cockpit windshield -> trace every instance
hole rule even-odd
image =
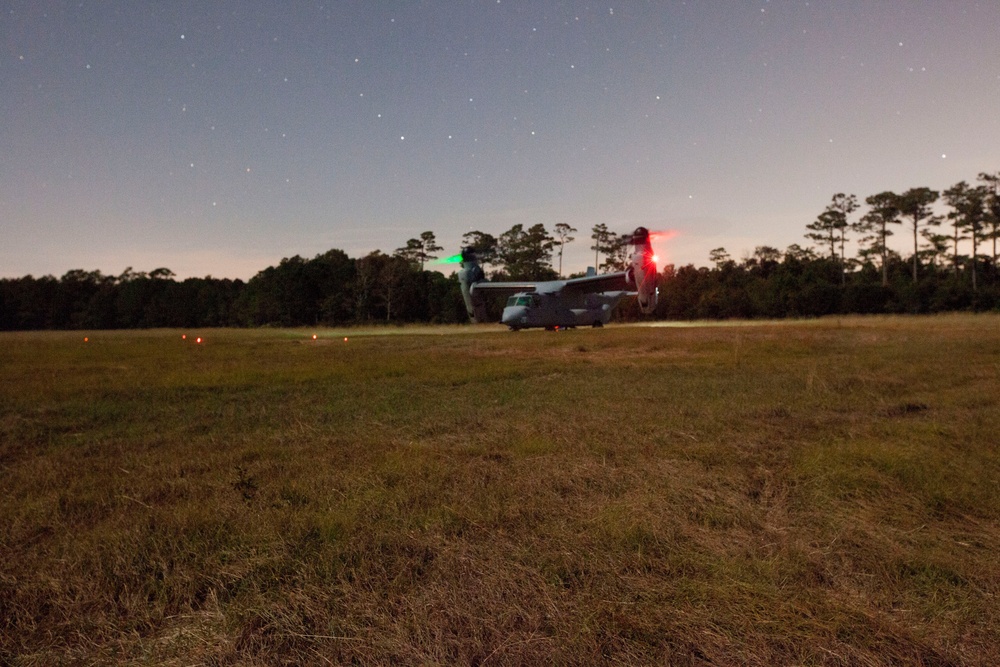
[[[532,298],[529,296],[520,296],[516,295],[510,297],[507,302],[507,307],[513,307],[517,306],[530,307],[532,304]]]

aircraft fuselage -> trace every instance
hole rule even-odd
[[[503,311],[501,322],[514,330],[533,327],[564,328],[583,326],[602,326],[608,323],[615,307],[621,299],[630,293],[622,291],[562,295],[532,292],[521,292],[510,297]]]
[[[615,306],[625,296],[636,296],[642,313],[651,314],[656,307],[658,294],[656,258],[650,242],[650,234],[646,228],[639,226],[627,240],[634,249],[630,263],[624,270],[599,275],[591,268],[585,276],[553,281],[487,281],[473,248],[463,249],[461,256],[461,267],[458,276],[469,317],[474,321],[483,322],[489,317],[485,301],[487,295],[509,296],[501,321],[512,329],[539,327],[550,329],[581,326],[600,326],[607,323]]]

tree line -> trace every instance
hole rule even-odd
[[[866,212],[855,195],[837,193],[814,221],[806,225],[805,236],[816,248],[794,244],[783,251],[765,245],[738,261],[721,247],[709,254],[710,267],[665,265],[659,278],[660,298],[655,317],[672,319],[793,317],[848,313],[925,313],[956,310],[1000,310],[1000,287],[997,243],[1000,238],[1000,172],[980,174],[975,185],[963,181],[940,193],[924,186],[897,193],[886,191],[865,198]],[[467,321],[457,277],[429,268],[443,250],[430,230],[387,255],[378,250],[358,259],[334,248],[309,260],[295,255],[259,272],[248,281],[204,277],[180,280],[166,267],[146,273],[127,269],[117,276],[76,269],[58,278],[52,276],[0,279],[0,330],[228,327],[342,325],[376,323],[454,323]],[[549,232],[543,224],[516,225],[498,236],[476,230],[463,235],[463,245],[474,249],[492,280],[553,280],[562,276],[563,250],[579,230],[560,222]],[[603,271],[623,270],[627,264],[629,232],[617,233],[598,223],[590,231],[595,265]],[[902,229],[912,241],[912,254],[898,253],[887,244],[895,229]],[[637,310],[626,303],[616,314],[620,321],[639,318]],[[938,202],[948,209],[935,213]]]
[[[127,269],[117,276],[76,269],[58,278],[52,276],[0,279],[0,330],[160,328],[344,325],[376,323],[451,323],[468,321],[457,277],[429,268],[442,250],[433,231],[426,231],[389,255],[378,250],[360,258],[352,258],[337,248],[308,259],[295,255],[259,272],[248,281],[211,278],[189,278],[178,282],[173,271],[162,267],[148,273]],[[559,277],[552,264],[557,247],[561,269],[561,250],[576,230],[567,225],[556,225],[556,237],[551,236],[542,224],[526,228],[519,224],[497,237],[479,231],[465,234],[463,243],[477,248],[493,279],[544,280]]]
[[[230,327],[340,325],[379,322],[459,322],[466,318],[457,279],[432,271],[420,270],[403,258],[376,253],[354,260],[340,250],[331,250],[308,260],[295,255],[261,271],[248,281],[211,278],[189,278],[178,282],[167,268],[145,273],[127,269],[121,276],[106,276],[97,271],[72,270],[59,279],[49,276],[0,280],[0,330]]]
[[[666,318],[738,318],[812,316],[853,313],[928,313],[959,310],[1000,310],[1000,286],[997,245],[1000,238],[1000,173],[980,173],[975,184],[962,181],[940,192],[921,186],[899,193],[885,191],[866,197],[864,213],[856,195],[837,193],[814,221],[806,225],[805,238],[815,243],[819,249],[791,245],[783,252],[768,246],[761,246],[737,263],[723,247],[710,252],[711,268],[666,267],[661,278],[661,297],[657,315]],[[905,232],[913,250],[907,254],[890,249],[888,240],[897,228]],[[946,210],[934,210],[942,202]],[[857,249],[849,254],[848,244]]]

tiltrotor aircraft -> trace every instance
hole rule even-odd
[[[500,320],[512,330],[534,327],[542,327],[552,330],[582,326],[601,327],[609,321],[614,307],[626,296],[636,296],[642,313],[653,313],[657,303],[657,269],[648,229],[639,226],[632,235],[630,241],[633,251],[630,265],[626,271],[597,275],[590,269],[586,277],[542,282],[491,282],[487,280],[472,248],[467,248],[461,252],[461,268],[458,275],[468,314],[475,323],[489,320],[485,301],[487,297],[509,297]]]

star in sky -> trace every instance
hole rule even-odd
[[[329,3],[274,6],[242,3],[82,3],[58,1],[7,6],[3,19],[5,54],[0,61],[0,117],[5,118],[0,147],[0,268],[8,276],[97,268],[116,275],[124,266],[168,266],[180,276],[209,274],[245,278],[288,255],[311,256],[337,247],[356,257],[376,249],[389,251],[428,228],[450,249],[472,228],[498,235],[515,224],[568,223],[584,232],[599,223],[624,232],[640,225],[679,230],[671,241],[670,262],[705,264],[709,250],[724,245],[735,256],[764,244],[783,247],[796,242],[835,192],[871,193],[926,185],[939,189],[999,168],[1000,131],[992,113],[1000,96],[1000,49],[992,28],[1000,23],[1000,4],[968,1],[896,4],[772,2],[756,5],[670,2],[620,6],[585,3]],[[574,271],[587,266],[589,241],[568,245],[564,261]]]

